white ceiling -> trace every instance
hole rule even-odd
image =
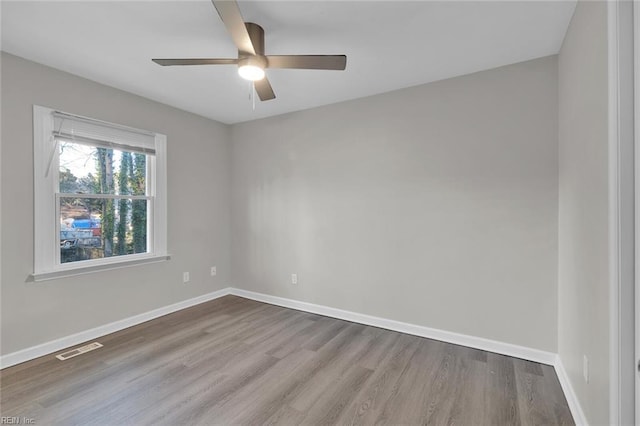
[[[210,57],[236,57],[237,53],[211,1],[76,1],[62,2],[2,1],[2,50],[68,72],[226,123],[240,122],[371,95],[558,53],[576,1],[470,1],[407,2],[393,1],[278,1],[240,2],[240,8],[246,21],[258,23],[266,30],[266,54],[347,54],[347,71],[285,70],[268,70],[267,74],[278,97],[273,101],[256,102],[255,111],[249,98],[250,84],[239,77],[235,66],[161,67],[151,62],[151,58]]]

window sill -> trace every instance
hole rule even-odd
[[[125,260],[112,263],[106,263],[94,265],[76,267],[72,268],[40,273],[35,273],[31,275],[32,281],[37,282],[51,280],[103,271],[135,266],[152,263],[156,263],[166,261],[170,259],[170,255],[158,255],[141,258]]]

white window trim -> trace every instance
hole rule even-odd
[[[46,280],[160,261],[169,259],[167,252],[167,203],[166,190],[167,186],[166,145],[166,135],[154,133],[155,155],[149,163],[151,168],[148,178],[149,194],[154,195],[150,206],[148,242],[149,251],[145,253],[117,256],[106,258],[59,264],[59,219],[57,215],[56,196],[58,181],[58,167],[52,167],[51,157],[58,155],[56,144],[51,141],[54,128],[53,109],[33,105],[34,153],[34,271],[31,277],[36,281]]]

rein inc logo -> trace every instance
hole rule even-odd
[[[0,424],[3,425],[32,425],[36,424],[35,420],[34,418],[24,417],[20,417],[16,416],[12,417],[8,416],[3,416],[1,417],[0,418]]]

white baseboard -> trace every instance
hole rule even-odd
[[[233,288],[231,288],[230,294],[262,302],[349,321],[418,336],[470,347],[554,366],[557,357],[555,353],[473,336],[446,331],[388,319],[372,316],[311,303]]]
[[[478,337],[466,335],[348,311],[321,305],[228,287],[220,290],[127,318],[12,353],[0,357],[0,368],[5,368],[71,347],[102,336],[193,306],[230,294],[266,303],[386,329],[404,333],[493,352],[554,366],[568,403],[577,425],[587,425],[584,414],[559,357],[554,353]]]
[[[137,315],[12,353],[0,357],[0,368],[5,368],[65,349],[108,334],[193,306],[231,294],[241,297],[275,305],[400,332],[497,353],[554,366],[576,424],[588,426],[586,418],[558,354],[503,342],[441,330],[393,320],[367,315],[316,304],[229,287],[220,290]]]
[[[589,426],[586,417],[568,376],[563,364],[559,355],[557,355],[554,365],[555,369],[557,375],[571,412],[573,416],[575,424],[578,426]]]
[[[0,368],[5,368],[49,354],[120,330],[193,306],[230,294],[231,288],[228,287],[223,289],[147,312],[87,330],[15,352],[0,357]]]
[[[557,365],[557,355],[553,353],[503,342],[387,319],[321,305],[228,287],[220,290],[107,324],[88,330],[38,345],[5,355],[0,357],[0,368],[5,368],[85,342],[150,320],[171,313],[230,294],[262,302],[312,313],[428,338],[502,354],[550,365]]]

